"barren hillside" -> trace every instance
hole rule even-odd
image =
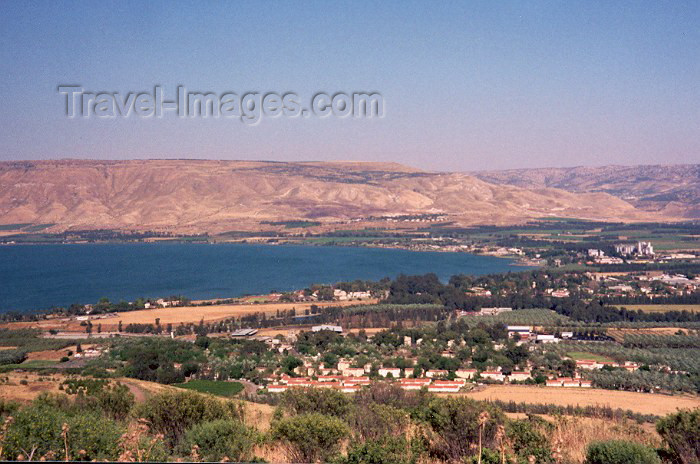
[[[318,162],[294,163],[236,161],[176,160],[86,161],[63,160],[59,161],[29,161],[0,163],[0,224],[55,224],[50,230],[101,228],[187,232],[197,231],[256,230],[265,221],[311,219],[324,223],[335,223],[372,216],[439,213],[460,224],[490,223],[494,224],[511,223],[549,215],[627,221],[663,219],[674,215],[643,211],[608,193],[574,193],[535,183],[529,188],[491,183],[467,174],[426,172],[391,163]]]
[[[688,165],[613,166],[560,168],[526,169],[484,172],[475,172],[475,176],[485,181],[528,188],[550,187],[563,189],[572,192],[605,192],[623,199],[643,210],[658,212],[672,216],[680,216],[688,218],[700,218],[700,164]]]

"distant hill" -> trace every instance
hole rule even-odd
[[[427,172],[392,163],[328,162],[268,162],[193,160],[141,160],[119,161],[62,160],[9,162],[0,163],[0,224],[55,224],[47,231],[108,228],[130,230],[159,230],[177,232],[218,232],[230,230],[258,230],[269,228],[265,223],[289,220],[311,220],[342,229],[347,221],[386,215],[442,214],[457,224],[508,224],[546,216],[631,221],[671,219],[681,210],[685,215],[689,209],[666,207],[657,212],[637,200],[636,207],[621,198],[634,191],[633,182],[607,185],[603,180],[585,183],[575,174],[568,177],[563,171],[513,171],[475,174]],[[643,193],[653,198],[654,180],[649,180],[649,189]],[[682,189],[671,190],[681,196]]]
[[[625,200],[644,211],[659,212],[665,215],[689,218],[700,218],[700,164],[689,165],[648,165],[528,169],[482,172],[474,172],[473,175],[484,181],[493,183],[511,185],[529,189],[546,187],[557,188],[577,193],[584,192],[604,192]]]

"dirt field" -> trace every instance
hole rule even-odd
[[[268,314],[274,314],[278,311],[296,309],[297,314],[302,314],[313,305],[320,307],[333,306],[351,306],[361,304],[375,304],[378,300],[366,300],[361,302],[355,301],[333,302],[298,303],[242,304],[181,307],[151,309],[117,313],[116,316],[103,319],[96,319],[92,321],[95,328],[101,323],[103,333],[116,330],[121,319],[123,326],[133,323],[154,323],[156,318],[160,319],[160,325],[186,323],[197,323],[203,319],[207,322],[261,312]],[[54,329],[71,332],[85,332],[85,328],[81,326],[78,321],[53,319],[44,321],[1,324],[0,327],[17,329],[30,327],[45,330]]]
[[[543,387],[520,385],[490,385],[464,394],[476,400],[493,400],[510,401],[543,404],[593,406],[607,406],[629,410],[645,414],[663,415],[674,412],[678,409],[700,407],[700,397],[683,395],[672,396],[596,389]]]
[[[22,403],[27,403],[31,401],[40,394],[46,392],[59,392],[58,386],[66,377],[60,374],[43,375],[39,375],[35,373],[29,373],[8,372],[10,373],[0,375],[3,379],[8,377],[7,381],[0,383],[0,399],[15,401]],[[19,382],[26,380],[28,385],[23,385]]]

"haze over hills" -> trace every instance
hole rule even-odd
[[[647,165],[527,169],[474,172],[473,175],[487,182],[511,185],[530,189],[547,187],[563,189],[572,192],[605,192],[623,199],[644,211],[660,212],[665,215],[689,218],[700,218],[700,164],[688,165]]]
[[[503,177],[493,173],[466,174],[428,172],[393,163],[327,162],[281,162],[182,160],[140,160],[118,161],[62,160],[58,161],[21,161],[0,163],[0,224],[55,224],[49,230],[94,229],[159,230],[183,233],[196,232],[222,232],[230,230],[258,230],[269,228],[266,222],[309,219],[326,224],[340,224],[379,216],[396,215],[439,214],[458,224],[508,224],[548,216],[624,221],[643,221],[679,219],[670,208],[655,211],[635,206],[592,183],[595,192],[585,191],[586,184],[579,183],[567,188],[567,178],[556,170],[551,171],[561,178],[554,189],[552,179],[543,173],[519,180],[515,172]]]

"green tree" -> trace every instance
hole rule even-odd
[[[282,441],[287,449],[289,459],[293,462],[304,462],[309,463],[326,460],[338,452],[341,440],[348,436],[349,430],[346,424],[338,418],[316,413],[293,416],[280,420],[273,425],[272,434],[274,438]]]

